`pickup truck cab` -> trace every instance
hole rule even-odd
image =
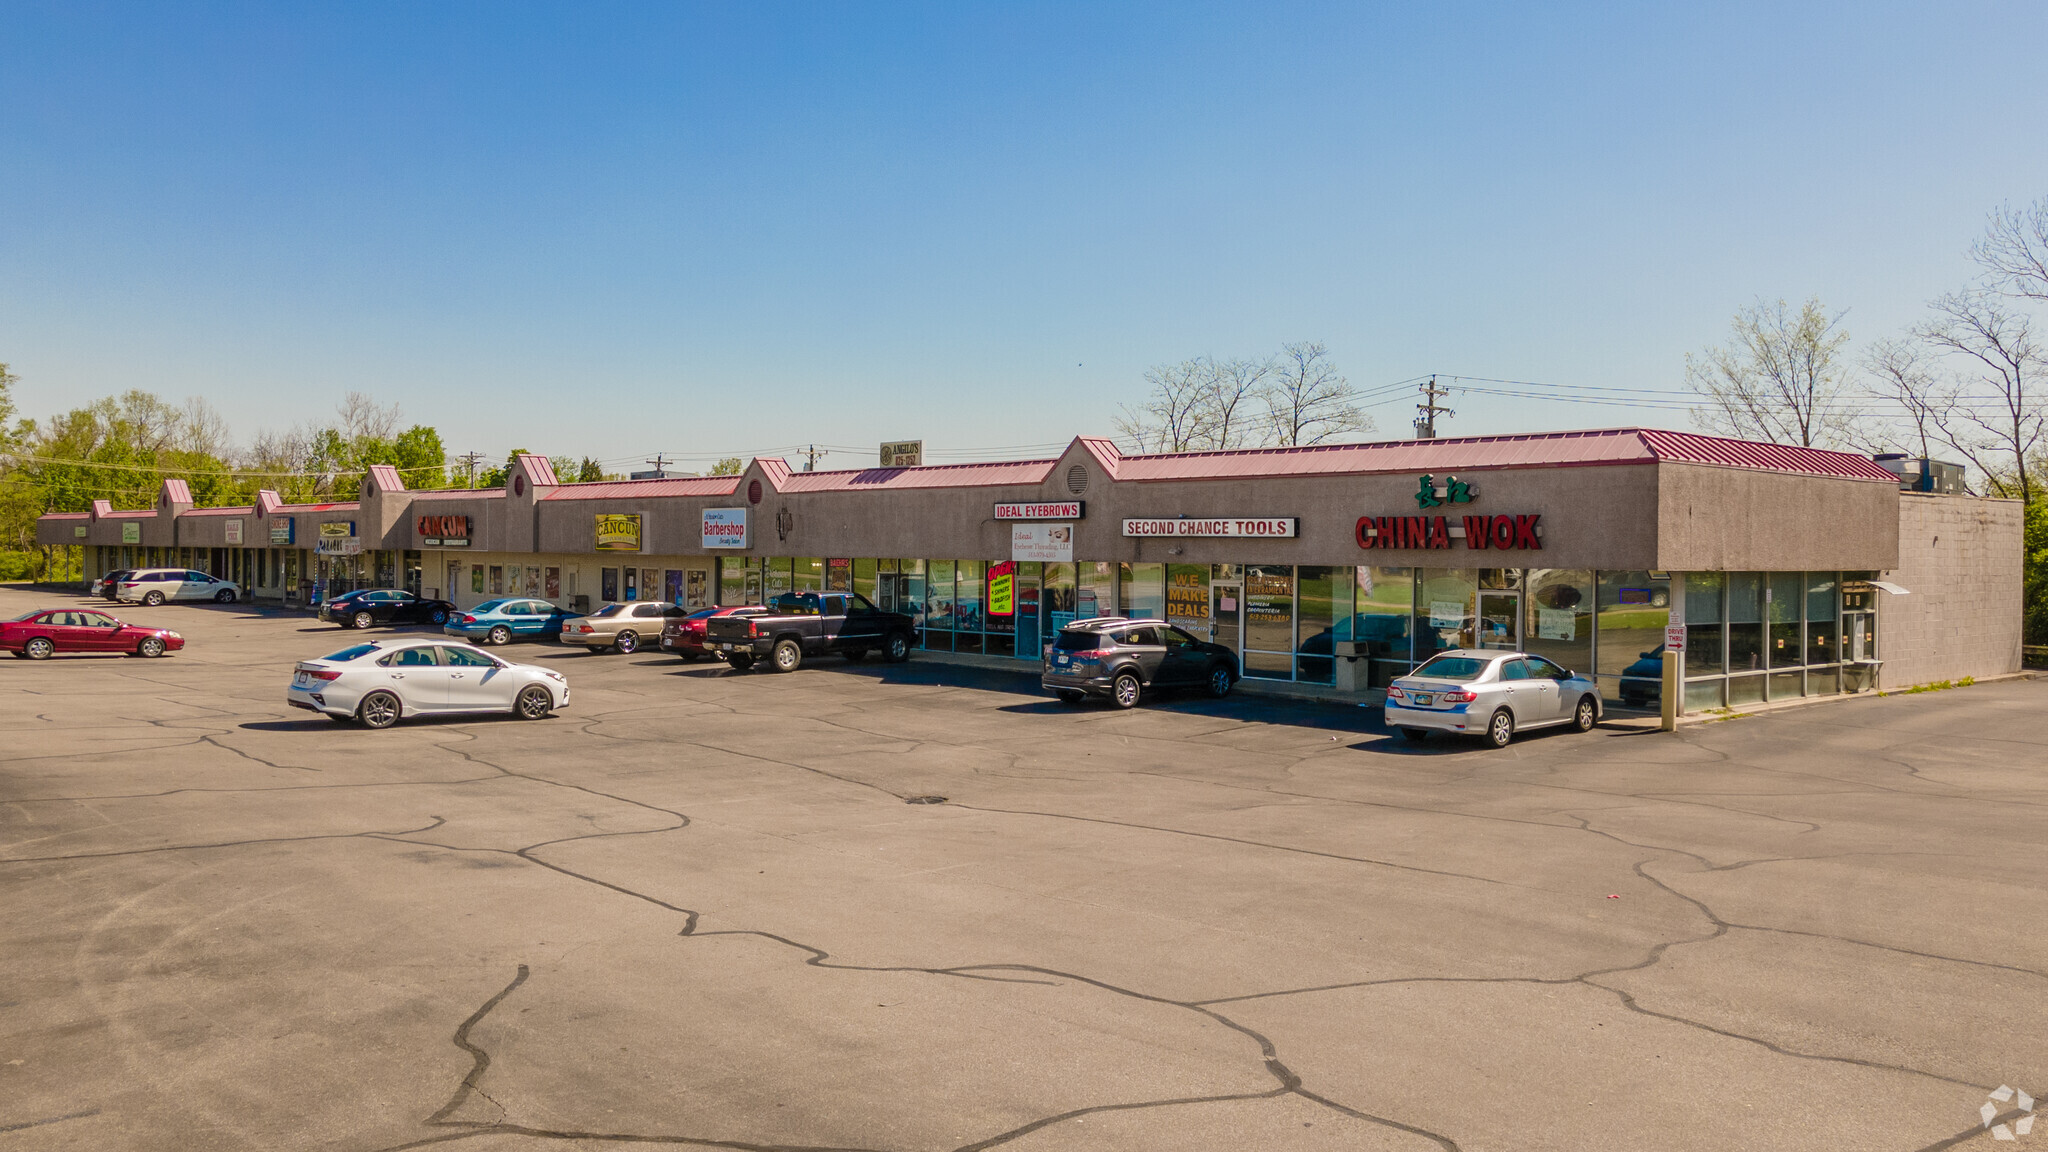
[[[889,662],[905,661],[916,640],[917,622],[908,615],[880,610],[857,593],[836,592],[779,594],[761,614],[716,616],[707,618],[704,648],[738,670],[750,669],[757,660],[767,659],[776,672],[795,671],[806,657],[835,651],[850,660],[862,659],[871,651],[881,651]]]

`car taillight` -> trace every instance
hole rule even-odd
[[[1406,692],[1401,688],[1397,686],[1390,686],[1387,691],[1387,696],[1392,699],[1406,699]]]
[[[577,631],[584,633],[589,633],[595,631],[590,625],[579,625]]]
[[[748,627],[748,637],[758,637],[760,634],[757,624],[749,620]]]
[[[338,679],[342,673],[334,670],[307,670],[306,674],[313,679],[323,681],[332,681]]]
[[[1477,698],[1476,694],[1470,691],[1454,690],[1441,693],[1440,699],[1447,702],[1474,702]]]
[[[472,624],[476,622],[476,616],[464,614],[460,619],[460,622],[464,624]]]

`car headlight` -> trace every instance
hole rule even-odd
[[[552,679],[565,682],[564,677],[558,672],[543,669],[542,674]]]
[[[170,631],[165,633],[166,638],[171,639],[182,639],[182,635],[174,631]]]

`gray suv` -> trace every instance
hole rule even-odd
[[[1089,695],[1105,696],[1124,709],[1134,707],[1146,691],[1157,688],[1185,687],[1202,689],[1215,698],[1227,697],[1239,675],[1236,657],[1229,648],[1199,639],[1158,619],[1095,618],[1073,622],[1061,630],[1045,653],[1041,684],[1066,703],[1080,703]]]

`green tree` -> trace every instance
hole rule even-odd
[[[713,465],[708,474],[713,476],[728,475],[739,475],[744,469],[744,461],[739,457],[727,457],[719,460]]]

